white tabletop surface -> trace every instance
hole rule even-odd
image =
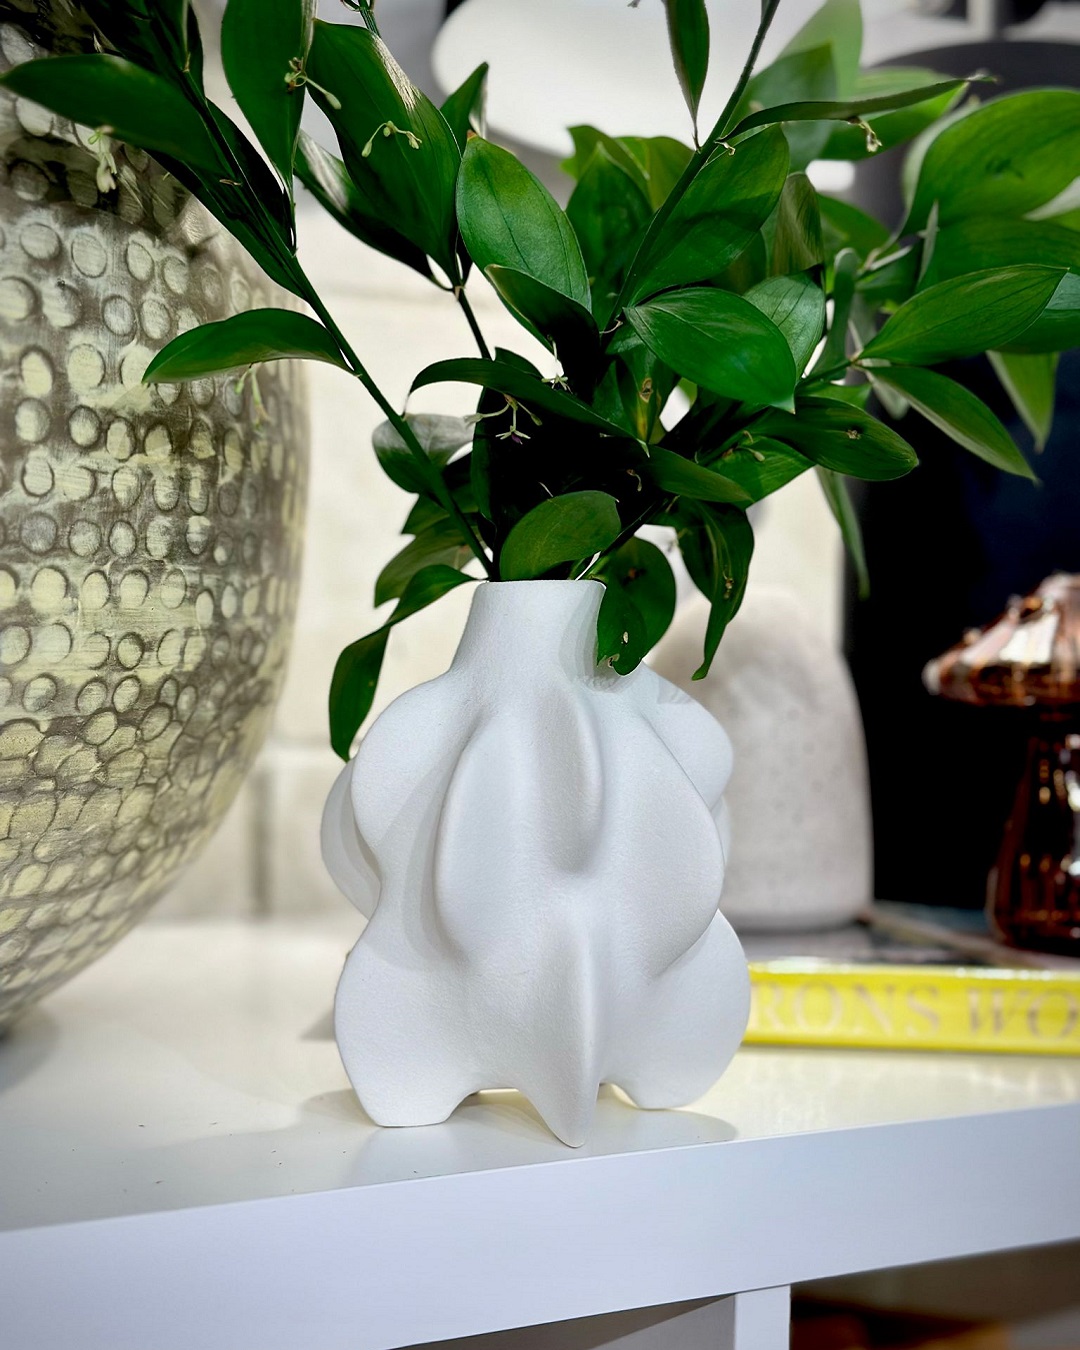
[[[118,1344],[115,1321],[133,1267],[189,1320],[175,1341],[240,1350],[246,1342],[210,1335],[189,1295],[202,1286],[249,1327],[253,1305],[267,1316],[253,1344],[273,1350],[275,1325],[363,1253],[365,1336],[349,1345],[389,1346],[968,1252],[1080,1237],[1080,1063],[1078,1059],[745,1048],[710,1094],[684,1111],[641,1113],[605,1090],[590,1143],[577,1152],[557,1143],[516,1093],[490,1093],[471,1099],[444,1126],[388,1131],[369,1124],[349,1088],[328,1027],[334,982],[356,928],[345,923],[312,927],[267,923],[145,924],[16,1027],[0,1049],[0,1304],[30,1317],[27,1287],[50,1261],[62,1265],[74,1307],[91,1286],[105,1310],[95,1330],[82,1310],[47,1335],[78,1331],[86,1348]],[[424,1252],[415,1299],[404,1299],[387,1273]],[[183,1264],[183,1300],[161,1262]],[[313,1268],[298,1268],[291,1246],[310,1245]],[[241,1264],[225,1281],[217,1243]],[[20,1350],[61,1343],[43,1334],[20,1341]],[[551,1281],[536,1285],[537,1251],[543,1251]],[[452,1310],[436,1294],[448,1279],[457,1290]],[[483,1293],[501,1263],[498,1298]],[[328,1319],[321,1344],[337,1345]]]

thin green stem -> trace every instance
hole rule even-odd
[[[457,300],[466,318],[477,345],[482,358],[486,360],[491,360],[491,354],[477,320],[466,295],[463,286],[456,286],[454,289]]]
[[[705,142],[695,153],[651,222],[648,232],[650,236],[662,227],[712,154],[723,141],[729,130],[729,124],[750,80],[763,43],[780,0],[767,0],[748,58],[724,109]],[[624,308],[634,277],[634,267],[631,263],[611,312],[616,317]]]
[[[658,515],[669,509],[678,498],[665,496],[661,501],[653,503],[638,517],[624,528],[608,548],[604,549],[590,566],[575,579],[579,580],[590,579],[610,556],[636,535],[637,531]]]
[[[763,44],[778,6],[779,0],[769,0],[764,7],[761,21],[758,28],[746,63],[724,109],[703,148],[707,155],[720,144],[731,129],[730,124],[752,75]]]
[[[851,363],[845,362],[832,366],[819,372],[815,371],[803,381],[803,389],[809,389],[815,386],[834,382],[837,378],[847,373]]]
[[[361,383],[385,415],[417,462],[439,503],[457,525],[464,541],[480,562],[488,576],[493,575],[493,565],[475,533],[447,487],[441,473],[434,467],[405,418],[396,410],[375,382],[347,340],[300,265],[293,248],[287,247],[283,255],[278,252],[281,239],[276,224],[250,183],[194,81],[189,74],[189,100],[195,105],[209,133],[245,191],[266,242],[286,270],[291,272],[298,284],[298,290],[312,307],[334,339],[351,372]],[[378,37],[378,30],[369,6],[365,5],[361,11],[368,28]]]
[[[368,3],[367,0],[357,0],[356,6],[360,13],[364,24],[371,33],[376,37],[380,37],[377,21],[375,17],[373,3]]]
[[[354,351],[316,291],[304,276],[307,292],[305,297],[334,339],[353,373],[382,411],[421,468],[439,503],[457,525],[463,539],[483,567],[489,577],[493,576],[493,564],[466,518],[447,487],[443,478],[423,449],[407,421],[393,406],[379,388]]]

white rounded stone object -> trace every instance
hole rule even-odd
[[[323,852],[330,873],[370,922],[347,960],[336,997],[335,1030],[344,1065],[366,1113],[380,1125],[415,1126],[443,1121],[465,1097],[484,1088],[516,1088],[528,1097],[557,1137],[574,1146],[584,1143],[601,1083],[616,1084],[643,1108],[677,1107],[697,1099],[720,1076],[740,1043],[748,1015],[750,981],[740,944],[717,907],[725,872],[726,812],[723,795],[731,770],[731,746],[722,728],[699,704],[644,665],[626,677],[596,663],[596,621],[603,587],[594,581],[485,582],[477,588],[461,642],[449,672],[400,696],[376,721],[330,793],[323,822]]]
[[[751,586],[738,616],[724,636],[708,677],[691,683],[690,674],[699,663],[709,604],[701,597],[683,607],[649,662],[659,673],[683,685],[726,727],[735,750],[735,767],[727,792],[734,840],[723,897],[723,912],[738,931],[809,931],[848,924],[872,899],[872,837],[865,743],[856,695],[844,660],[804,617],[794,595],[783,587]]]

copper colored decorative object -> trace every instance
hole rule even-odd
[[[954,647],[926,666],[923,679],[930,692],[978,706],[1010,707],[1033,719],[1025,764],[995,864],[988,878],[987,913],[994,930],[1011,945],[1077,955],[1080,946],[1080,575],[1054,574],[1027,598],[1013,598],[1004,614],[986,628],[971,631]]]

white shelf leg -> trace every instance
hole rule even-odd
[[[718,1305],[726,1315],[723,1335],[718,1350],[788,1350],[790,1339],[790,1289],[786,1285],[741,1293],[724,1300]]]

